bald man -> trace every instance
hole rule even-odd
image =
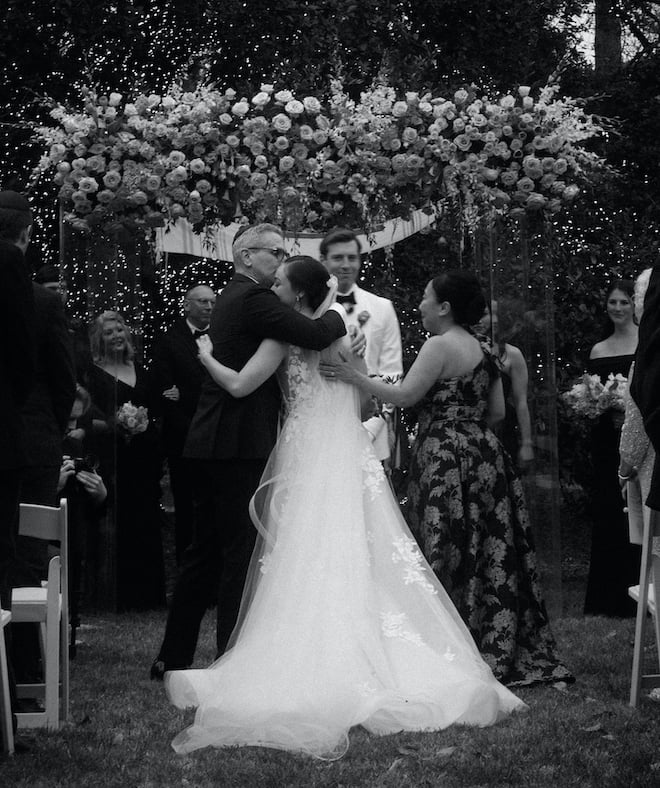
[[[152,373],[154,389],[154,400],[160,403],[160,412],[175,510],[175,540],[177,564],[192,538],[192,480],[189,462],[183,458],[183,449],[187,433],[198,402],[204,370],[198,359],[198,349],[195,338],[207,332],[216,296],[215,292],[207,285],[198,285],[191,288],[185,295],[183,302],[183,317],[178,319],[169,330],[157,339],[154,349]]]

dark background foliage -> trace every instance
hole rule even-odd
[[[470,83],[491,94],[529,84],[533,89],[558,78],[565,94],[583,97],[586,109],[611,120],[608,133],[596,143],[599,152],[615,169],[583,194],[570,215],[559,217],[546,240],[554,269],[556,379],[561,389],[581,370],[590,347],[602,332],[604,294],[610,282],[621,275],[630,278],[656,260],[660,222],[660,65],[658,4],[625,0],[475,0],[246,0],[5,0],[4,24],[0,29],[0,186],[24,189],[41,151],[30,144],[30,122],[49,120],[46,98],[77,106],[83,84],[129,96],[141,91],[162,93],[175,79],[191,87],[203,80],[250,95],[265,81],[302,93],[327,94],[330,78],[339,77],[354,96],[380,75],[401,90],[451,91]],[[458,260],[465,239],[441,227],[397,245],[391,252],[374,254],[365,268],[365,284],[393,298],[401,318],[408,359],[421,340],[415,310],[425,282],[443,265],[470,264],[470,249]],[[36,241],[30,249],[32,267],[59,259],[59,234],[54,191],[42,183],[32,194],[39,216]],[[583,431],[560,410],[560,435],[566,478],[581,477]],[[577,46],[586,23],[595,22],[595,63],[585,59]],[[155,289],[153,265],[141,280]]]

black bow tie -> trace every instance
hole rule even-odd
[[[208,333],[208,329],[204,329],[206,330],[194,330],[193,333],[193,337],[195,340],[202,336],[206,336]]]
[[[346,311],[349,315],[352,312],[356,304],[355,296],[353,292],[345,295],[338,294],[336,297],[336,302],[345,306]]]

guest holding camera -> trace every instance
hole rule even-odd
[[[93,596],[93,578],[97,575],[96,554],[99,522],[108,493],[102,477],[97,471],[99,463],[97,455],[89,452],[90,447],[94,447],[92,426],[91,397],[82,386],[78,385],[63,444],[64,454],[59,476],[58,495],[68,498],[69,528],[69,554],[70,560],[69,577],[70,623],[70,657],[76,657],[76,631],[80,624],[80,609],[85,597]]]

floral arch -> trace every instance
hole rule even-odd
[[[329,99],[323,102],[312,95],[297,99],[292,92],[265,85],[251,99],[207,86],[190,93],[175,85],[167,95],[140,95],[128,102],[117,92],[104,97],[85,90],[83,111],[74,112],[58,106],[50,112],[57,125],[38,128],[36,136],[47,147],[34,176],[51,175],[58,187],[65,220],[80,232],[113,235],[160,229],[159,244],[178,222],[179,232],[203,236],[202,245],[212,257],[221,229],[237,223],[268,221],[280,225],[292,238],[323,233],[335,225],[353,226],[372,238],[394,219],[421,227],[420,212],[432,218],[451,207],[467,229],[495,216],[558,213],[574,200],[582,182],[602,161],[584,144],[602,130],[574,99],[559,98],[557,85],[545,86],[534,99],[526,86],[492,99],[473,90],[459,90],[450,98],[412,91],[399,98],[391,87],[382,84],[362,93],[359,101],[350,100],[339,82],[333,82]]]

